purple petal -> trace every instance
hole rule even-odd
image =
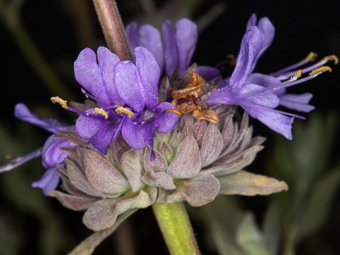
[[[289,140],[292,140],[292,135],[291,131],[292,127],[292,124],[294,120],[294,117],[289,117],[284,115],[278,111],[269,108],[253,105],[241,105],[252,117],[257,119],[270,128],[275,131],[279,133],[285,137]]]
[[[231,90],[230,86],[227,86],[222,88],[214,90],[205,101],[208,105],[225,104],[238,104],[235,100],[235,99],[231,92],[229,91]]]
[[[171,131],[175,128],[177,123],[179,119],[179,115],[175,113],[165,111],[168,109],[171,109],[176,110],[176,107],[170,103],[166,102],[163,102],[157,106],[156,111],[160,111],[159,112],[157,116],[157,120],[158,132],[163,133],[167,133]]]
[[[152,125],[148,125],[144,123],[141,124],[135,123],[129,118],[126,118],[124,125],[121,132],[124,138],[128,144],[136,150],[144,148],[148,143],[152,149],[153,146],[153,140],[155,129]]]
[[[173,73],[178,66],[178,61],[179,63],[178,57],[178,53],[176,43],[176,39],[174,30],[170,21],[166,20],[163,24],[162,32],[163,36],[164,50],[164,57],[166,72],[167,76],[171,77]]]
[[[303,112],[309,112],[315,109],[316,108],[312,105],[310,105],[308,104],[310,100],[313,96],[311,93],[306,93],[298,95],[292,94],[286,94],[280,97],[280,105],[281,105],[287,108]]]
[[[105,155],[107,153],[107,149],[116,131],[119,124],[117,119],[117,123],[113,123],[110,119],[107,120],[98,118],[88,117],[80,115],[76,122],[76,131],[81,138],[85,139],[89,139],[89,142],[98,150]],[[90,108],[87,112],[91,112]]]
[[[143,110],[145,105],[145,101],[147,101],[147,96],[145,92],[145,89],[140,76],[137,68],[132,61],[122,61],[116,65],[116,83],[119,95],[127,105],[129,105],[134,111],[139,112]]]
[[[72,126],[69,126],[63,123],[51,118],[47,118],[41,117],[30,111],[25,104],[21,103],[19,103],[15,105],[15,114],[14,112],[15,117],[19,119],[24,121],[42,128],[52,133],[57,133],[61,131],[69,130],[73,128]]]
[[[78,57],[74,63],[74,69],[75,77],[79,84],[90,93],[94,96],[96,100],[99,104],[110,105],[110,99],[107,94],[106,87],[103,80],[100,70],[97,63],[96,56],[95,52],[89,48],[84,48],[80,53]]]
[[[136,65],[138,69],[140,77],[142,83],[140,88],[141,90],[142,98],[145,104],[148,108],[152,108],[156,106],[158,101],[158,88],[161,72],[160,68],[156,60],[152,54],[146,49],[142,47],[137,47],[134,52],[136,59]]]
[[[247,103],[250,102],[257,105],[264,106],[270,108],[275,108],[279,106],[280,100],[276,94],[268,92],[262,92],[264,93],[259,92],[257,95],[256,91],[260,91],[264,88],[260,86],[255,84],[247,84],[239,91],[237,97],[241,98],[238,104],[242,104],[242,101],[247,101]],[[241,95],[250,94],[253,93],[255,94],[253,96],[249,95],[244,98]]]
[[[258,57],[260,57],[263,53],[270,45],[272,42],[274,38],[275,30],[275,28],[271,22],[267,17],[264,17],[260,19],[258,23],[258,26],[264,37],[264,42],[263,47],[260,52]]]
[[[118,63],[120,60],[118,56],[110,51],[110,50],[104,47],[99,47],[97,51],[98,60],[99,64],[100,71],[102,75],[103,80],[105,89],[106,89],[106,93],[110,101],[111,105],[118,104],[122,104],[122,100],[119,96],[115,83],[115,68]]]
[[[164,61],[163,60],[163,47],[160,35],[160,33],[157,29],[150,25],[141,25],[138,31],[139,39],[139,46],[142,46],[152,53],[156,60],[161,70],[163,70]]]
[[[248,31],[251,26],[256,26],[257,21],[257,17],[255,13],[253,13],[249,19],[247,23],[247,27],[246,31]]]
[[[197,66],[196,70],[195,68],[195,72],[196,72],[201,76],[207,81],[209,81],[217,77],[221,76],[221,75],[220,71],[216,68],[208,66]]]
[[[26,155],[19,157],[17,157],[12,160],[11,159],[11,163],[4,165],[0,166],[0,173],[11,170],[31,160],[40,156],[41,156],[42,152],[42,148],[40,148]]]
[[[238,88],[240,89],[245,83],[252,71],[254,70],[258,56],[260,52],[263,47],[264,39],[263,35],[257,27],[253,26],[249,28],[249,29],[244,36],[242,40],[241,47],[239,54],[237,58],[236,65],[234,70],[230,79],[230,85],[233,89]]]
[[[139,41],[137,33],[138,29],[138,26],[136,22],[132,22],[128,24],[125,30],[126,32],[127,39],[130,47],[131,52],[132,51],[138,46],[139,46]]]
[[[43,165],[45,168],[49,168],[54,167],[57,163],[61,163],[64,162],[64,158],[67,157],[67,152],[61,149],[61,148],[69,146],[73,144],[70,141],[59,138],[53,135],[48,138],[43,147],[42,156]]]
[[[56,188],[59,182],[60,176],[58,172],[56,167],[51,168],[47,169],[43,176],[42,175],[41,179],[32,183],[32,187],[37,188],[41,188],[43,191],[44,195],[48,195],[50,192]]]
[[[178,65],[179,69],[179,73],[181,74],[189,67],[194,51],[196,47],[198,36],[197,28],[196,24],[191,21],[188,19],[184,18],[179,20],[175,23],[176,31],[176,43],[178,51],[179,61]]]
[[[275,77],[272,76],[259,73],[252,73],[249,77],[246,83],[249,84],[251,83],[259,85],[266,88],[276,85],[281,83],[281,81]],[[277,88],[270,91],[270,92],[274,93],[278,96],[285,94],[286,89],[284,88]]]

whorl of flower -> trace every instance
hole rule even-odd
[[[332,71],[329,67],[323,65],[329,60],[334,60],[336,64],[338,59],[334,56],[326,57],[318,63],[303,69],[299,70],[296,69],[315,58],[314,54],[308,56],[305,60],[270,75],[266,75],[253,72],[259,58],[272,42],[274,35],[274,27],[268,18],[261,18],[256,25],[256,16],[252,15],[248,23],[246,32],[242,40],[240,51],[237,57],[236,65],[231,77],[221,81],[218,89],[212,92],[213,93],[204,101],[210,105],[220,104],[239,105],[253,117],[257,119],[275,131],[281,134],[288,139],[292,139],[291,129],[294,117],[303,118],[303,117],[274,109],[281,105],[298,111],[309,112],[315,108],[308,104],[313,94],[307,93],[299,95],[286,94],[286,88],[311,79],[325,71]],[[309,76],[299,79],[301,75],[309,72]]]
[[[21,165],[34,158],[42,156],[42,163],[46,170],[41,179],[32,183],[32,187],[37,187],[42,189],[45,195],[48,195],[50,191],[54,190],[58,185],[60,177],[57,171],[56,164],[63,164],[65,158],[68,154],[61,148],[72,146],[70,141],[59,138],[54,135],[60,132],[74,129],[74,126],[69,126],[54,119],[41,117],[33,113],[22,103],[18,103],[15,107],[15,117],[29,123],[40,127],[54,134],[47,139],[43,147],[36,150],[24,156],[14,158],[11,163],[0,167],[0,172],[11,170]]]
[[[89,98],[94,99],[98,106],[82,111],[68,107],[65,102],[57,98],[52,99],[58,102],[68,109],[80,113],[75,126],[77,132],[81,138],[85,139],[103,154],[106,154],[109,145],[112,139],[116,141],[121,133],[124,138],[130,146],[136,149],[143,149],[147,144],[153,147],[153,139],[156,129],[162,133],[167,133],[174,128],[178,120],[179,116],[168,111],[170,109],[175,110],[174,106],[167,102],[162,102],[158,104],[158,88],[160,80],[160,69],[154,57],[148,50],[143,47],[137,47],[134,51],[135,59],[135,63],[128,60],[121,61],[117,55],[111,52],[106,47],[99,47],[96,55],[94,51],[88,48],[82,50],[74,64],[74,68],[76,80],[80,83],[83,89],[83,93]]]
[[[163,23],[162,30],[162,36],[157,29],[150,25],[146,24],[139,26],[134,22],[130,23],[126,28],[126,33],[131,50],[138,46],[142,46],[148,49],[155,57],[162,71],[165,68],[165,74],[171,78],[175,71],[177,71],[179,75],[183,74],[189,67],[192,63],[191,62],[197,43],[198,36],[197,25],[187,18],[182,18],[175,22],[174,27],[168,19]],[[217,68],[206,66],[198,66],[196,72],[203,76],[207,81],[220,75],[220,73]]]
[[[65,206],[74,210],[86,210],[83,219],[84,224],[89,228],[96,231],[108,228],[114,224],[118,216],[126,213],[131,209],[144,208],[157,202],[161,204],[186,201],[193,206],[201,206],[212,201],[219,194],[240,194],[245,195],[268,194],[287,189],[286,184],[270,178],[249,173],[242,169],[253,161],[258,151],[262,149],[261,145],[265,139],[261,137],[252,138],[252,128],[248,126],[248,117],[245,113],[242,118],[235,112],[235,108],[230,106],[222,106],[214,108],[220,120],[219,124],[215,124],[196,120],[189,114],[183,116],[174,130],[166,134],[156,133],[154,144],[155,160],[150,160],[151,148],[148,146],[141,150],[136,150],[130,147],[123,139],[119,138],[115,143],[111,143],[106,157],[88,145],[80,145],[67,149],[69,157],[65,161],[65,166],[58,166],[62,178],[64,191],[54,191],[49,194],[57,198]],[[69,139],[66,131],[61,135],[65,139]]]

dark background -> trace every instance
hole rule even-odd
[[[257,13],[258,17],[268,16],[276,28],[275,38],[271,46],[259,61],[256,71],[270,73],[303,59],[311,51],[318,53],[319,57],[334,54],[340,56],[340,1],[315,1],[311,0],[283,1],[220,1],[200,1],[195,7],[187,10],[193,20],[197,20],[215,5],[222,2],[226,4],[226,10],[201,31],[198,44],[193,60],[201,64],[213,65],[222,60],[228,54],[237,54],[247,21],[252,13]],[[20,12],[22,25],[57,75],[73,94],[68,100],[83,100],[80,89],[73,77],[73,62],[81,49],[87,46],[94,48],[105,43],[90,0],[69,1],[53,0],[25,0]],[[1,86],[1,123],[10,129],[10,133],[15,136],[20,129],[19,122],[13,118],[13,106],[18,102],[24,102],[32,109],[42,114],[53,115],[67,122],[72,121],[72,115],[65,114],[61,108],[51,104],[49,98],[54,95],[47,89],[26,60],[6,27],[1,22],[0,26]],[[314,94],[311,103],[316,106],[318,112],[325,114],[330,111],[338,113],[340,109],[339,98],[340,67],[329,63],[334,72],[324,74],[307,83],[289,89],[293,92],[297,93],[308,91]],[[151,209],[141,210],[131,218],[135,240],[140,254],[166,254],[166,249],[154,220]],[[19,208],[11,203],[6,196],[0,194],[0,210],[10,214],[18,226],[22,221],[27,228],[23,230],[29,238],[23,241],[19,254],[37,254],[39,239],[35,231],[42,226],[31,213]],[[72,247],[90,233],[81,223],[81,213],[68,211],[60,206],[58,202],[50,198],[44,197],[48,206],[60,216],[62,224],[68,229],[67,235],[73,237],[68,247]],[[118,1],[125,24],[133,19],[157,21],[152,17],[145,17],[137,0]],[[48,134],[39,130],[34,145],[27,144],[30,140],[26,137],[21,138],[26,153],[43,143]],[[246,199],[247,206],[260,215],[265,202],[262,197],[252,200]],[[255,134],[271,137],[271,131],[253,120]],[[106,254],[107,247],[111,247],[112,243],[108,241],[94,254]],[[44,172],[41,168],[34,177],[27,177],[27,186]],[[172,1],[156,1],[157,7],[162,7]],[[339,219],[333,214],[327,225],[332,225],[331,221],[339,223]],[[334,236],[331,241],[335,250],[340,247]],[[261,159],[265,158],[266,152],[262,152],[256,166],[261,166]],[[201,227],[193,224],[200,240]],[[336,145],[333,157],[338,159],[339,150]],[[185,6],[185,1],[178,1],[179,4]],[[17,195],[25,198],[25,193]],[[265,145],[270,146],[270,140]],[[39,166],[39,162],[32,166]],[[339,211],[338,206],[333,209]]]

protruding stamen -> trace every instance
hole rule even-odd
[[[95,107],[93,113],[95,114],[99,114],[105,117],[105,119],[108,119],[108,115],[106,111],[101,108],[96,107],[96,109]]]
[[[275,72],[271,73],[272,76],[276,76],[281,80],[287,79],[288,77],[292,75],[291,72],[296,72],[293,70],[299,68],[302,66],[310,62],[313,62],[317,56],[317,54],[313,52],[310,52],[303,60],[296,63],[280,70]],[[303,73],[305,72],[303,71],[302,71]]]
[[[128,118],[133,118],[134,115],[133,112],[123,107],[117,107],[115,110],[117,114],[125,113],[126,114],[130,117]]]
[[[315,76],[320,74],[326,71],[332,72],[332,69],[328,66],[323,66],[321,67],[320,67],[316,69],[315,69],[311,72],[309,73],[309,77],[310,76],[314,75]]]
[[[167,112],[172,112],[179,115],[180,116],[184,115],[180,112],[176,110],[171,109],[167,109]]]
[[[307,55],[306,59],[312,62],[313,61],[316,59],[317,55],[317,53],[311,52]]]
[[[56,97],[52,97],[49,99],[53,102],[51,103],[57,103],[61,105],[64,109],[67,109],[68,108],[67,101],[62,99],[63,98],[61,98],[57,96]]]
[[[289,81],[294,81],[301,77],[302,73],[302,70],[301,69],[297,71],[296,74],[290,77]]]
[[[339,60],[337,56],[335,55],[331,55],[327,56],[320,60],[322,61],[319,62],[325,62],[325,63],[329,61],[334,61],[334,64],[338,64]]]

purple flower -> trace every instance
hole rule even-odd
[[[167,111],[176,109],[172,104],[165,102],[158,104],[158,88],[160,80],[160,69],[154,57],[148,50],[143,47],[138,47],[134,49],[135,63],[128,60],[121,61],[118,56],[110,52],[106,47],[99,47],[97,51],[97,57],[94,51],[88,48],[82,50],[74,64],[74,68],[76,80],[80,83],[86,96],[95,100],[100,108],[92,108],[82,112],[76,123],[76,130],[80,137],[84,139],[88,139],[91,144],[102,153],[106,154],[109,145],[112,139],[116,140],[120,133],[131,147],[135,149],[143,149],[147,144],[153,147],[153,139],[156,129],[162,133],[169,133],[176,125],[179,117],[177,114]]]
[[[0,172],[7,171],[11,170],[17,167],[34,158],[36,158],[42,155],[42,162],[43,166],[47,169],[45,173],[40,180],[32,183],[32,187],[38,187],[42,189],[45,195],[48,195],[48,193],[56,188],[59,182],[60,177],[57,171],[56,164],[60,164],[64,163],[64,159],[68,154],[60,148],[71,146],[73,142],[59,138],[52,134],[47,140],[42,148],[40,148],[24,156],[16,158],[9,164],[0,167]],[[15,106],[15,115],[17,118],[40,127],[52,133],[58,133],[62,131],[71,130],[75,127],[69,126],[54,119],[40,117],[31,112],[24,104],[20,103]]]
[[[162,39],[159,31],[152,26],[147,24],[139,26],[134,22],[129,24],[126,28],[126,33],[131,50],[138,46],[142,46],[146,48],[154,55],[162,71],[164,67],[167,76],[171,77],[177,68],[179,75],[183,74],[191,64],[192,57],[196,47],[198,36],[197,25],[187,18],[183,18],[176,21],[174,27],[168,19],[163,23],[162,34]],[[200,74],[204,79],[209,80],[218,76],[220,76],[220,72],[215,68],[207,66],[200,66],[196,68],[196,72]]]
[[[246,33],[243,38],[240,51],[237,59],[235,68],[230,78],[222,80],[217,90],[213,91],[206,101],[209,105],[220,104],[224,104],[239,105],[253,117],[259,120],[270,128],[286,137],[288,139],[292,139],[291,129],[293,121],[295,117],[303,118],[303,117],[274,109],[280,105],[292,109],[305,112],[311,111],[315,108],[308,104],[313,94],[307,93],[300,95],[286,94],[285,88],[303,82],[312,78],[324,71],[328,71],[328,67],[322,68],[318,71],[310,73],[310,76],[298,79],[302,74],[318,68],[326,62],[323,61],[299,71],[293,70],[303,65],[306,61],[301,62],[270,75],[267,75],[253,72],[259,58],[272,42],[274,35],[274,27],[268,18],[261,18],[256,25],[256,16],[253,14],[248,22]]]

